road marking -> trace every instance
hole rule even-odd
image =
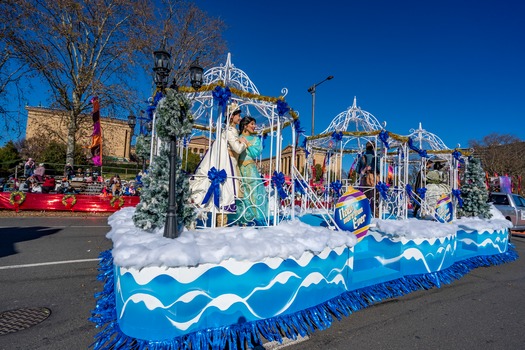
[[[97,258],[95,259],[86,259],[76,260],[60,261],[52,262],[40,263],[30,264],[18,265],[4,266],[0,266],[0,270],[11,269],[19,268],[32,267],[36,267],[52,265],[67,264],[75,263],[88,262],[97,262],[100,260]]]

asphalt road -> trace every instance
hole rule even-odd
[[[339,321],[335,320],[329,329],[316,332],[306,340],[285,348],[306,350],[315,349],[332,350],[365,349],[525,349],[525,305],[522,299],[525,294],[525,261],[522,257],[513,263],[476,269],[458,281],[440,288],[412,293],[403,297],[390,300],[355,313]],[[0,312],[30,308],[43,307],[51,310],[51,315],[42,322],[17,332],[0,335],[0,349],[54,349],[89,349],[98,330],[88,319],[95,304],[94,294],[102,289],[102,283],[96,280],[99,253],[111,248],[111,242],[104,237],[109,230],[106,217],[86,218],[57,218],[36,217],[32,218],[0,218]],[[514,236],[513,241],[520,256],[525,256],[525,237]]]
[[[94,294],[102,290],[103,284],[97,280],[98,256],[100,252],[111,248],[111,242],[105,236],[109,229],[106,217],[68,218],[0,218],[0,312],[43,307],[51,310],[51,315],[40,323],[17,332],[0,335],[0,349],[18,349],[22,350],[39,349],[60,350],[88,349],[98,331],[93,323],[88,320],[95,305]],[[21,324],[29,324],[39,318],[31,317]]]

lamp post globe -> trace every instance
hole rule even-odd
[[[157,88],[162,89],[166,88],[168,84],[169,74],[171,70],[171,55],[164,49],[165,45],[163,42],[162,48],[158,50],[153,52],[154,60],[154,64],[153,71],[156,73],[154,78]]]
[[[128,125],[132,131],[133,134],[136,124],[136,117],[133,115],[129,115],[128,118]]]
[[[203,81],[203,68],[199,65],[198,58],[190,65],[189,71],[190,69],[190,82],[192,86],[195,90],[199,89],[202,85]]]

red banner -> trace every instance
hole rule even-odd
[[[27,210],[50,211],[64,211],[87,212],[113,212],[117,211],[123,207],[135,207],[140,201],[140,196],[124,196],[118,197],[98,195],[45,194],[35,193],[7,192],[0,192],[0,210]]]

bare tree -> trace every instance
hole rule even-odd
[[[508,134],[501,134],[493,133],[484,137],[480,140],[469,140],[469,146],[473,148],[475,154],[481,158],[483,169],[491,176],[495,174],[502,175],[510,175],[516,183],[516,177],[525,175],[525,159],[523,155],[525,151],[525,143],[515,136]]]
[[[3,0],[0,4],[0,23],[9,23],[2,41],[14,54],[19,66],[27,66],[46,83],[53,107],[67,111],[66,115],[68,127],[66,161],[73,163],[76,141],[76,133],[84,118],[89,117],[91,96],[98,95],[102,106],[106,106],[109,115],[118,116],[119,112],[137,110],[139,91],[142,87],[136,77],[139,69],[148,67],[151,75],[151,52],[158,47],[161,35],[178,47],[175,57],[181,68],[189,65],[194,57],[200,56],[206,59],[214,59],[221,49],[221,38],[222,22],[208,18],[192,5],[182,1],[172,0],[157,1],[153,0]]]

